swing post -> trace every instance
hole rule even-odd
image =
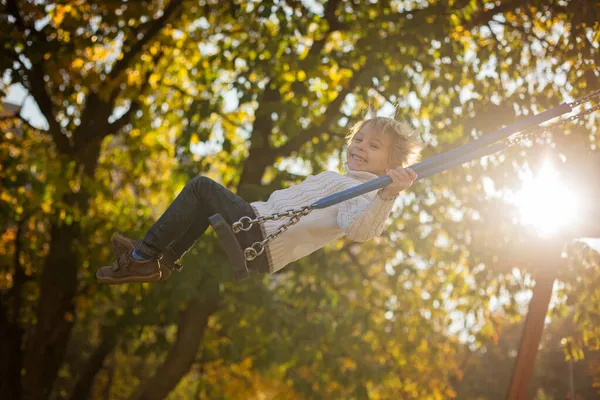
[[[529,303],[528,311],[523,328],[517,357],[515,361],[509,386],[506,396],[506,400],[526,400],[530,381],[533,374],[535,362],[553,290],[553,285],[558,273],[558,264],[561,259],[560,254],[555,250],[561,247],[555,242],[551,241],[546,244],[544,251],[537,252],[542,255],[538,261],[536,276],[536,282],[532,297]]]

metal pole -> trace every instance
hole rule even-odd
[[[472,152],[447,162],[443,164],[435,165],[419,174],[417,180],[423,179],[444,171],[456,166],[458,166],[470,161],[484,157],[504,150],[510,146],[506,143],[500,142]]]
[[[537,266],[536,283],[529,306],[521,338],[519,351],[515,362],[509,387],[507,393],[506,400],[526,400],[530,379],[532,375],[539,345],[552,293],[553,284],[557,275],[558,265],[560,261],[560,254],[556,251],[560,248],[555,241],[551,241],[541,248],[536,249],[540,255],[539,264]]]
[[[568,365],[569,373],[569,381],[570,395],[570,399],[573,400],[575,399],[574,378],[574,374],[573,359],[571,358],[570,357]]]

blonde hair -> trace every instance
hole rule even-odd
[[[398,121],[393,118],[376,116],[374,117],[361,120],[356,123],[350,128],[350,132],[345,136],[347,145],[351,143],[355,135],[364,127],[368,125],[374,127],[382,134],[388,135],[392,140],[389,162],[392,167],[400,166],[406,167],[418,161],[423,146],[421,142],[417,131],[412,128],[408,123],[402,121]]]

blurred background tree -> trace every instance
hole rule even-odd
[[[26,94],[37,117],[25,118],[25,109],[6,107],[2,111],[0,219],[1,356],[1,398],[253,398],[383,398],[452,398],[461,393],[495,399],[503,393],[468,391],[474,371],[470,362],[520,317],[533,281],[532,233],[516,222],[518,211],[493,192],[519,187],[518,170],[538,170],[549,154],[562,159],[564,168],[589,186],[598,144],[597,117],[569,127],[536,146],[524,145],[419,183],[402,197],[384,235],[364,245],[341,240],[271,276],[234,284],[222,278],[226,262],[212,235],[205,236],[184,258],[185,270],[165,283],[113,286],[97,285],[94,271],[113,260],[108,240],[115,229],[140,237],[191,177],[201,173],[215,178],[249,201],[267,198],[271,191],[299,182],[307,175],[341,167],[344,134],[369,106],[407,120],[422,132],[427,158],[520,118],[599,88],[599,6],[587,1],[387,1],[377,3],[339,0],[317,1],[27,1],[5,0],[0,4],[2,98],[18,87]],[[598,349],[598,265],[588,247],[580,244],[569,249],[570,263],[562,270],[554,313],[575,322],[558,336],[569,337],[568,355]],[[537,387],[555,397],[557,380],[541,380]],[[510,361],[495,366],[510,372]]]

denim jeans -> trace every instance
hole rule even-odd
[[[162,253],[167,254],[174,260],[181,258],[185,252],[189,250],[208,228],[210,224],[208,218],[218,213],[230,224],[237,221],[243,216],[256,217],[254,211],[250,205],[241,198],[220,184],[205,176],[198,176],[189,181],[180,193],[163,214],[152,226],[147,232],[140,245],[140,250],[150,256],[155,257]],[[249,231],[242,231],[235,235],[243,248],[249,247],[252,243],[263,240],[264,236],[259,225],[255,223]],[[269,268],[266,251],[253,261],[248,262],[248,268],[256,272],[269,273]]]

